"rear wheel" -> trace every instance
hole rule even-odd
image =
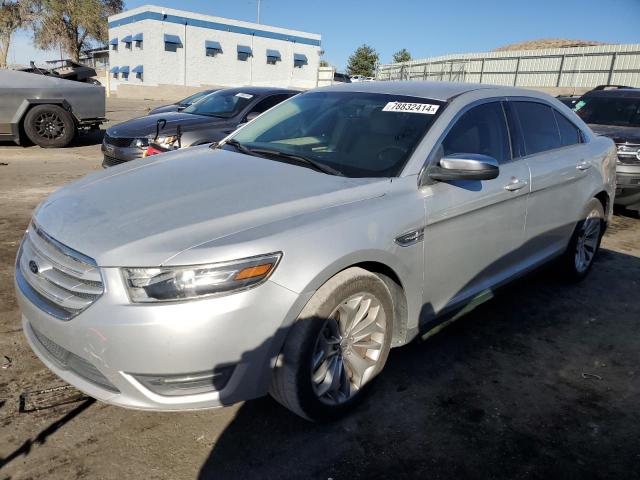
[[[567,278],[574,281],[579,281],[585,278],[591,268],[599,249],[602,236],[604,232],[604,209],[601,203],[598,199],[592,199],[588,204],[583,215],[583,219],[578,223],[568,247],[562,259],[562,266]]]
[[[379,277],[361,268],[350,268],[333,277],[315,293],[291,329],[275,369],[270,392],[275,399],[296,414],[313,421],[329,420],[345,413],[361,399],[368,385],[382,369],[386,361],[390,347],[393,317],[392,299],[388,289]]]
[[[38,105],[31,109],[27,114],[24,120],[24,129],[27,136],[32,142],[44,148],[57,148],[67,146],[75,136],[76,130],[74,121],[70,113],[65,110],[61,107],[56,105]]]

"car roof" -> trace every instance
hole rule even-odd
[[[295,94],[300,93],[300,91],[292,89],[273,87],[247,86],[243,87],[236,87],[218,90],[219,92],[240,93],[245,93],[255,95],[264,95],[282,93],[291,93]]]
[[[437,100],[446,101],[465,93],[477,90],[487,90],[492,89],[501,91],[500,94],[509,95],[523,95],[530,96],[533,92],[529,90],[499,85],[466,83],[447,82],[441,81],[434,82],[424,81],[374,81],[372,82],[360,82],[322,87],[322,91],[332,90],[335,91],[343,91],[362,92],[399,95],[404,95]]]
[[[640,98],[640,89],[636,88],[617,88],[619,89],[603,90],[596,90],[588,92],[583,96],[587,97],[599,97],[622,98]]]

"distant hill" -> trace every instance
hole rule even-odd
[[[606,44],[602,42],[564,39],[555,39],[551,38],[549,39],[545,39],[526,41],[505,46],[494,49],[493,51],[533,50],[544,49],[559,48],[580,47],[600,45]]]

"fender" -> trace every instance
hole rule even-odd
[[[12,120],[12,124],[17,126],[23,119],[25,114],[32,106],[45,104],[56,105],[60,106],[70,113],[71,113],[77,123],[77,119],[73,113],[71,105],[63,98],[42,98],[40,99],[24,99],[16,111]]]

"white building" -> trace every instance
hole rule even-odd
[[[148,5],[132,9],[108,18],[109,33],[110,86],[115,91],[120,84],[145,85],[223,86],[254,85],[311,88],[316,86],[321,48],[321,35]]]

